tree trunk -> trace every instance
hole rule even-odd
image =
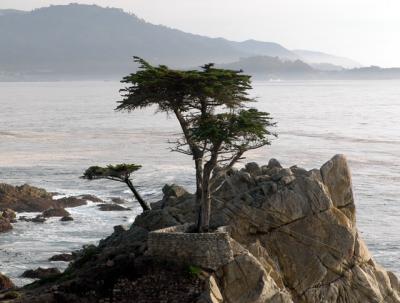
[[[194,157],[196,173],[196,185],[195,202],[195,206],[197,209],[198,218],[197,219],[197,226],[199,229],[201,214],[200,216],[201,210],[201,205],[202,189],[203,169],[203,161],[202,157],[196,157],[197,155],[194,156]]]
[[[213,170],[217,164],[218,152],[219,146],[215,146],[215,150],[212,154],[210,159],[204,166],[203,174],[202,179],[202,189],[201,202],[200,215],[198,227],[199,232],[209,232],[209,227],[211,215],[211,194],[210,183],[211,175]]]
[[[206,165],[203,176],[202,185],[201,205],[199,215],[200,213],[199,224],[199,232],[208,232],[209,230],[210,219],[211,213],[211,203],[210,182],[209,183],[212,169],[210,168]]]
[[[131,190],[134,195],[136,199],[142,207],[143,211],[147,211],[151,209],[149,205],[145,202],[141,196],[136,190],[133,185],[130,179],[126,178],[128,179],[125,179],[125,182]]]
[[[177,109],[175,109],[174,112],[180,125],[191,152],[193,156],[195,162],[196,178],[196,191],[195,195],[196,201],[196,206],[198,209],[198,219],[197,224],[198,230],[200,226],[201,210],[202,191],[203,169],[203,156],[204,152],[191,140],[187,122],[182,115],[182,113]]]

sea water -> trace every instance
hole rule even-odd
[[[88,166],[114,163],[136,163],[144,165],[133,180],[144,197],[151,202],[159,200],[164,183],[177,183],[193,191],[194,179],[193,164],[190,157],[171,152],[168,140],[179,136],[179,127],[173,116],[155,112],[154,107],[130,113],[115,112],[121,84],[116,82],[101,82],[0,83],[0,182],[18,185],[26,183],[63,195],[94,194],[106,200],[116,197],[127,199],[127,206],[133,209],[128,212],[100,212],[93,202],[81,207],[69,209],[75,220],[71,222],[61,222],[55,217],[42,224],[17,222],[12,231],[0,234],[0,271],[9,276],[20,286],[31,280],[18,278],[24,270],[40,266],[65,268],[65,262],[49,262],[48,258],[53,255],[78,249],[85,244],[96,243],[111,233],[115,225],[131,223],[140,210],[125,187],[112,181],[85,181],[78,178]],[[309,169],[319,167],[337,153],[345,154],[348,158],[352,172],[357,211],[357,226],[377,262],[400,275],[400,149],[400,81],[283,81],[279,82],[254,82],[252,94],[258,100],[252,106],[271,113],[277,123],[276,131],[280,136],[268,147],[249,153],[246,160],[266,164],[271,157],[277,158],[285,166],[297,165]]]

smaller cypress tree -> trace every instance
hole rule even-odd
[[[135,188],[130,178],[132,174],[140,169],[142,165],[130,164],[124,164],[110,165],[105,167],[95,166],[91,166],[86,170],[81,178],[91,180],[106,179],[125,183],[129,188],[132,192],[144,211],[150,210],[151,209],[148,203],[144,201],[144,200]]]

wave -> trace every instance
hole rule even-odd
[[[326,140],[337,141],[342,141],[356,143],[363,143],[368,144],[372,143],[377,144],[381,144],[400,145],[400,140],[377,139],[363,138],[358,137],[342,136],[338,135],[334,133],[325,133],[321,134],[317,133],[312,133],[293,131],[281,131],[283,132],[279,132],[279,134],[290,135],[301,137],[317,138],[321,138]]]

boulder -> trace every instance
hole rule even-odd
[[[104,200],[103,200],[96,196],[88,194],[84,194],[86,195],[81,195],[76,198],[81,199],[89,201],[96,203],[104,203]]]
[[[135,222],[135,226],[137,226],[150,231],[181,224],[165,209],[160,210],[156,210],[148,212],[145,212],[136,217]]]
[[[99,204],[98,207],[100,211],[127,211],[131,210],[130,208],[126,208],[121,206],[117,204]]]
[[[114,197],[110,199],[112,200],[111,201],[116,204],[125,204],[127,201],[119,197]]]
[[[73,260],[74,258],[73,254],[67,253],[61,253],[63,254],[59,254],[52,256],[53,257],[49,258],[49,261],[58,261],[69,262]]]
[[[53,217],[65,217],[70,216],[70,213],[66,210],[63,208],[52,208],[45,210],[42,214],[42,216],[46,218]]]
[[[11,224],[9,219],[2,217],[0,217],[0,233],[9,231],[10,230],[13,228]]]
[[[269,169],[276,168],[282,168],[282,167],[280,163],[277,159],[271,158],[273,159],[270,159],[267,166]]]
[[[87,200],[86,198],[72,197],[63,197],[65,198],[58,199],[54,201],[55,205],[54,207],[57,208],[70,208],[82,206],[87,204]]]
[[[43,279],[53,277],[58,275],[61,274],[60,270],[56,268],[42,268],[40,267],[34,270],[28,270],[24,271],[21,277],[33,279]]]
[[[72,221],[74,220],[73,217],[72,218],[69,214],[68,216],[64,216],[59,220],[63,222]]]
[[[182,187],[178,185],[174,184],[170,185],[166,184],[163,188],[162,191],[164,195],[164,198],[174,197],[179,198],[189,193]]]
[[[11,280],[7,277],[4,275],[0,273],[0,291],[2,291],[14,288],[15,286]]]
[[[262,173],[261,169],[258,164],[254,162],[250,162],[245,165],[245,170],[249,173],[254,176],[257,176],[261,174]]]
[[[16,213],[11,209],[5,209],[2,213],[2,217],[9,220],[10,222],[15,221],[16,217]]]
[[[42,215],[38,215],[32,218],[28,218],[25,216],[20,216],[18,220],[28,222],[40,223],[44,223],[47,219]]]

